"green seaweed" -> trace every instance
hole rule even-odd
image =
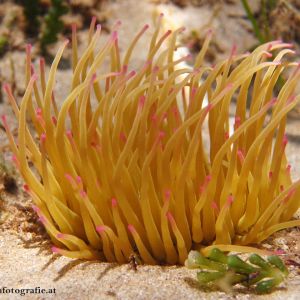
[[[185,264],[188,268],[195,268],[200,270],[197,274],[198,283],[202,286],[214,285],[221,288],[225,286],[230,288],[237,284],[241,284],[247,287],[254,287],[255,291],[259,293],[269,293],[282,282],[288,275],[288,271],[282,260],[277,256],[274,255],[267,257],[267,260],[256,254],[250,255],[248,261],[245,261],[237,255],[227,255],[217,248],[213,248],[207,258],[197,251],[191,251]]]
[[[39,17],[41,13],[40,4],[40,0],[23,0],[25,1],[21,1],[21,4],[24,8],[24,13],[26,20],[26,32],[30,35],[37,35],[39,31],[40,26],[40,22]]]
[[[44,54],[46,52],[46,48],[48,45],[56,42],[58,34],[63,30],[64,26],[64,24],[61,19],[61,16],[67,13],[68,12],[68,8],[66,4],[65,4],[63,0],[51,0],[51,6],[48,12],[44,18],[45,26],[40,40],[41,50]]]

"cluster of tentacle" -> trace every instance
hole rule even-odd
[[[131,70],[130,63],[135,45],[149,26],[144,27],[133,40],[124,55],[119,54],[117,25],[101,49],[95,47],[100,36],[101,27],[92,22],[88,45],[80,58],[77,52],[76,27],[72,35],[73,69],[71,89],[67,97],[56,102],[54,91],[56,71],[67,41],[59,50],[46,77],[44,61],[40,59],[40,70],[36,71],[32,68],[30,47],[27,48],[26,76],[27,89],[19,107],[8,85],[4,86],[19,124],[17,140],[12,135],[4,116],[3,122],[9,138],[15,161],[35,204],[34,208],[54,244],[53,251],[70,257],[122,262],[127,262],[132,253],[137,253],[145,263],[152,264],[164,262],[169,264],[184,263],[190,249],[213,244],[224,248],[228,245],[246,245],[260,242],[278,230],[300,224],[298,220],[291,220],[299,206],[300,196],[300,180],[292,183],[289,166],[285,154],[287,142],[285,131],[287,114],[300,102],[300,96],[293,93],[300,76],[296,63],[289,63],[283,58],[293,53],[289,45],[278,41],[262,45],[249,54],[237,55],[234,50],[229,58],[212,67],[204,65],[204,59],[211,37],[209,32],[203,46],[192,67],[182,67],[181,63],[190,57],[174,59],[177,37],[181,29],[160,34],[160,17],[153,33],[145,63],[135,70]],[[284,69],[293,69],[276,98],[272,93]],[[230,113],[234,114],[234,126],[230,122]],[[102,66],[108,61],[110,70]]]

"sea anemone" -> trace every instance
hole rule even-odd
[[[300,76],[298,64],[286,61],[285,57],[293,53],[290,44],[274,41],[260,46],[251,53],[239,55],[233,50],[229,58],[211,67],[205,65],[204,58],[213,34],[209,32],[192,68],[179,66],[190,56],[174,60],[176,39],[182,28],[160,34],[161,19],[160,15],[149,45],[149,51],[144,64],[135,70],[130,70],[130,62],[135,45],[149,26],[145,25],[132,41],[124,55],[119,54],[117,24],[101,50],[96,50],[101,28],[92,21],[88,45],[80,59],[77,50],[76,27],[72,29],[72,53],[73,73],[71,89],[65,100],[56,103],[53,90],[57,68],[68,41],[58,50],[46,80],[44,60],[40,59],[39,73],[32,68],[30,46],[27,47],[26,71],[27,88],[19,107],[8,84],[4,87],[19,124],[17,141],[15,140],[4,116],[3,121],[17,166],[26,183],[26,188],[34,202],[34,208],[54,244],[53,252],[73,258],[128,262],[130,255],[135,252],[147,264],[183,264],[190,250],[212,245],[223,250],[242,250],[241,246],[257,244],[279,230],[300,225],[300,220],[292,220],[300,202],[300,180],[293,183],[285,154],[287,139],[285,133],[287,114],[300,102],[300,97],[294,91]],[[274,88],[286,68],[288,77],[275,99]],[[230,113],[234,107],[235,125],[230,124]],[[109,70],[103,66],[109,61]]]

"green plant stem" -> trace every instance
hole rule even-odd
[[[24,14],[26,18],[26,24],[27,22],[26,29],[27,33],[32,35],[36,35],[38,33],[40,25],[40,21],[39,21],[38,17],[40,14],[40,0],[24,0],[24,1],[20,3],[23,5],[24,9]]]
[[[61,19],[61,16],[67,13],[68,9],[67,5],[65,4],[63,0],[51,0],[51,6],[47,14],[44,19],[45,23],[45,27],[40,40],[42,53],[43,52],[45,54],[47,45],[51,44],[57,41],[57,36],[63,29],[64,25]]]
[[[274,287],[278,286],[288,275],[288,271],[282,260],[278,257],[274,255],[268,257],[267,260],[256,254],[252,254],[249,258],[249,263],[247,260],[243,260],[237,255],[226,255],[217,248],[213,248],[208,257],[205,257],[200,253],[196,251],[191,251],[185,264],[187,267],[201,269],[197,274],[197,279],[201,286],[211,285],[215,285],[225,290],[224,286],[232,286],[236,284],[241,284],[247,287],[253,286],[258,293],[268,293],[272,291]]]
[[[261,44],[265,42],[265,39],[262,34],[257,23],[257,21],[254,16],[250,7],[247,0],[241,0],[242,3],[248,18],[250,21],[253,27],[254,33],[257,38]]]
[[[261,0],[261,4],[262,18],[264,34],[264,39],[267,41],[271,40],[270,39],[269,25],[268,20],[268,12],[267,5],[265,0]]]

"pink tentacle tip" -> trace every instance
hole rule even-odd
[[[135,227],[131,224],[129,224],[128,227],[129,232],[133,234],[137,232],[136,231]]]
[[[79,184],[83,183],[82,182],[82,178],[80,176],[76,176],[76,182]]]
[[[170,35],[172,33],[172,29],[171,31],[170,29],[166,31],[165,35],[166,37]]]
[[[286,134],[284,134],[282,142],[283,147],[285,147],[288,143],[288,139]]]
[[[270,180],[273,176],[273,172],[271,171],[269,171],[269,174],[268,175]]]
[[[239,126],[241,123],[241,118],[238,116],[236,116],[235,119],[235,126]]]
[[[144,65],[146,67],[150,66],[151,65],[153,61],[150,59],[151,60],[147,60]]]
[[[238,157],[239,156],[243,156],[244,159],[244,155],[243,150],[239,149],[237,152]]]
[[[263,55],[267,57],[267,58],[271,58],[273,55],[273,54],[267,51],[262,51]]]
[[[44,133],[43,132],[40,136],[40,140],[42,143],[45,142],[46,138],[46,134]]]
[[[219,211],[219,209],[218,204],[214,201],[212,201],[211,206],[214,210]]]
[[[51,249],[52,252],[56,254],[57,253],[59,253],[59,248],[58,248],[54,246],[52,246]]]
[[[93,84],[97,77],[97,75],[98,74],[94,73],[91,78],[91,83]]]
[[[68,138],[72,138],[73,134],[72,136],[72,131],[71,130],[67,130],[66,133],[66,134]]]
[[[291,171],[292,166],[290,164],[289,163],[286,168],[286,170],[289,174]]]
[[[7,127],[7,116],[6,115],[2,115],[1,118],[2,122],[4,127]]]
[[[168,220],[171,224],[175,224],[175,220],[171,212],[168,212],[167,211],[166,216]]]
[[[172,88],[170,88],[168,95],[171,95],[174,90],[173,86]]]
[[[296,194],[296,189],[294,188],[292,189],[288,192],[288,193],[287,197],[290,198],[293,196],[294,196],[295,192]]]
[[[165,199],[168,201],[170,199],[171,195],[171,190],[167,189],[164,193]]]
[[[269,52],[267,51],[271,51],[272,47],[272,43],[271,42],[268,46],[266,51]]]
[[[198,68],[197,68],[192,71],[192,75],[196,76],[197,75],[202,71]]]
[[[19,163],[19,161],[16,155],[13,155],[12,157],[12,161],[17,164]]]
[[[191,97],[194,97],[196,95],[197,89],[196,87],[193,87],[191,91]]]
[[[121,73],[122,73],[126,74],[128,70],[128,65],[123,65],[121,69]]]
[[[205,181],[207,183],[209,183],[212,179],[212,174],[211,176],[210,174],[206,176]]]
[[[112,35],[111,36],[112,40],[115,41],[118,37],[118,32],[117,31],[113,31]]]
[[[24,184],[23,187],[24,191],[28,193],[30,192],[30,189],[28,185],[26,184]]]
[[[231,206],[230,205],[232,204],[234,199],[232,195],[229,195],[227,199],[227,205]]]
[[[64,46],[67,46],[69,44],[70,40],[69,39],[65,39],[64,42]]]
[[[292,43],[282,43],[282,45],[286,48],[294,48],[294,44]]]
[[[101,226],[96,226],[96,231],[100,233],[100,234],[104,232],[105,232],[106,228],[104,225],[99,225]]]
[[[73,180],[72,176],[70,174],[66,173],[65,176],[66,179],[70,182],[74,181]]]
[[[66,236],[62,233],[59,233],[55,236],[59,239],[62,239]]]
[[[175,104],[172,108],[172,111],[175,116],[179,115],[179,111],[177,106]]]
[[[206,34],[207,37],[211,37],[212,36],[214,31],[213,30],[212,28],[209,28]]]
[[[121,132],[119,136],[120,140],[124,142],[127,140],[126,136],[124,132]]]
[[[202,194],[204,192],[205,188],[205,186],[204,185],[200,185],[199,189],[199,193]]]
[[[99,31],[101,31],[102,27],[102,25],[101,24],[97,24],[96,26],[96,30]]]
[[[46,218],[42,215],[41,214],[38,220],[44,225],[46,224]]]
[[[165,132],[163,131],[159,131],[158,135],[158,139],[161,140],[165,137]]]
[[[159,66],[155,65],[157,66],[154,66],[152,70],[154,72],[152,73],[156,73],[155,74],[159,72],[160,69]]]
[[[117,20],[116,25],[117,26],[121,26],[122,25],[122,21],[121,20]]]
[[[269,106],[272,106],[276,104],[277,102],[277,98],[273,98],[269,103]]]
[[[26,45],[26,51],[29,55],[32,49],[32,43],[31,45],[30,43]]]
[[[142,30],[144,31],[148,29],[150,26],[149,24],[146,24],[144,25]]]
[[[236,55],[237,51],[237,44],[235,43],[232,45],[230,57],[231,58]]]
[[[38,76],[38,75],[34,73],[33,75],[32,73],[31,80],[33,82],[35,82],[37,80]]]
[[[35,205],[32,205],[32,209],[37,213],[41,212],[40,211],[40,208]]]
[[[52,116],[51,119],[53,124],[56,125],[57,125],[57,120],[55,116]]]
[[[151,119],[154,123],[155,122],[158,120],[158,116],[155,114],[154,113],[151,117]]]
[[[117,207],[117,203],[118,205],[117,200],[116,198],[112,198],[111,201],[111,203],[113,208]]]
[[[289,97],[287,101],[287,103],[288,105],[293,102],[296,98],[296,95],[293,95]]]
[[[272,65],[277,66],[281,65],[283,63],[280,61],[274,61],[273,60]]]
[[[189,61],[191,61],[193,56],[191,55],[193,54],[187,54],[184,58],[184,60]]]
[[[82,198],[86,198],[87,197],[87,193],[83,190],[80,191],[80,195]]]
[[[36,115],[42,115],[42,110],[39,106],[36,110]]]
[[[206,112],[210,112],[213,108],[213,104],[211,103],[209,103],[206,107]]]
[[[242,150],[238,150],[237,153],[239,159],[242,164],[245,158],[244,154]]]
[[[7,83],[3,83],[3,90],[8,94],[9,94],[11,90],[10,89],[10,85]]]
[[[77,29],[77,27],[76,23],[72,23],[71,26],[72,32],[74,32],[75,33]]]
[[[229,133],[227,132],[224,133],[225,140],[229,139]]]
[[[233,88],[234,84],[232,83],[228,83],[225,88],[227,90],[231,90]]]
[[[133,77],[138,73],[134,70],[132,70],[128,75],[128,79]]]
[[[139,99],[139,104],[138,104],[140,108],[143,108],[146,100],[146,98],[143,94]]]
[[[285,251],[281,249],[277,249],[279,250],[275,250],[274,253],[276,255],[281,255],[286,254],[286,251]]]
[[[35,72],[34,66],[32,62],[30,66],[31,72],[31,74],[34,74]]]

